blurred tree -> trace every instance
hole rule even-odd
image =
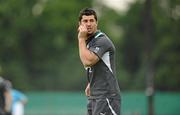
[[[78,53],[77,42],[76,38],[77,34],[78,14],[80,9],[87,6],[91,6],[92,1],[74,0],[69,1],[65,0],[0,0],[0,69],[1,75],[6,77],[12,81],[14,86],[26,90],[79,90],[85,87],[86,77],[79,59]],[[143,4],[143,0],[136,0],[138,1],[131,5],[127,13],[118,13],[102,5],[98,4],[97,5],[100,10],[99,19],[99,23],[100,29],[108,34],[115,44],[117,49],[117,64],[118,68],[117,72],[120,85],[122,89],[129,89],[131,90],[144,89],[144,50],[144,35]],[[152,0],[152,15],[154,20],[153,35],[154,38],[152,52],[152,57],[155,67],[155,81],[156,89],[161,90],[171,90],[178,91],[180,87],[180,70],[179,72],[180,64],[180,56],[179,52],[180,46],[180,40],[178,36],[180,29],[180,23],[179,8],[180,0]]]
[[[1,32],[0,39],[1,47],[0,52],[0,64],[2,67],[2,75],[8,77],[13,83],[17,87],[31,90],[32,89],[55,89],[76,89],[80,87],[72,87],[72,81],[75,86],[80,82],[81,74],[81,66],[79,60],[77,51],[76,36],[76,32],[78,20],[78,15],[79,11],[82,7],[90,5],[90,1],[74,0],[75,1],[60,0],[62,1],[56,0],[51,1],[45,0],[30,0],[32,1],[24,0],[11,0],[7,1],[1,1],[0,8],[0,28]]]
[[[154,2],[154,14],[156,26],[155,30],[156,34],[155,48],[154,53],[154,59],[156,62],[156,87],[160,90],[171,90],[179,91],[180,83],[180,78],[177,76],[180,76],[180,70],[179,72],[180,64],[180,52],[179,54],[180,46],[180,40],[178,36],[180,29],[180,19],[180,15],[176,12],[180,12],[180,1],[176,0],[172,1],[166,0],[159,0],[158,2]]]
[[[177,69],[180,68],[179,60],[180,62],[179,48],[180,50],[180,42],[178,36],[178,31],[180,31],[180,27],[178,26],[180,22],[180,15],[176,12],[180,11],[179,6],[180,6],[180,2],[176,0],[175,1],[163,0],[152,0],[152,7],[153,29],[152,54],[150,54],[154,63],[155,69],[155,85],[157,90],[161,90],[163,91],[167,90],[176,91],[180,90],[178,87],[180,87],[180,78],[178,77],[180,73]],[[143,76],[145,71],[145,63],[143,63],[145,58],[144,52],[144,48],[147,44],[143,37],[144,33],[144,21],[146,22],[147,20],[143,20],[143,1],[137,0],[137,2],[131,5],[130,9],[125,16],[120,17],[118,25],[122,27],[124,31],[123,38],[121,45],[122,57],[122,63],[125,68],[125,74],[127,78],[122,79],[121,84],[122,82],[123,87],[130,89],[135,89],[140,88],[141,90],[144,86],[144,80]],[[119,76],[124,77],[123,74]]]

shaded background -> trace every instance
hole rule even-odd
[[[127,94],[124,92],[141,92],[142,96],[148,93],[147,86],[155,90],[155,92],[160,92],[178,95],[180,91],[180,41],[179,37],[180,27],[180,0],[126,0],[128,4],[124,4],[124,1],[112,0],[114,1],[106,0],[54,0],[0,0],[0,75],[12,81],[14,87],[27,93],[30,97],[29,103],[33,106],[31,99],[33,92],[39,92],[39,96],[43,92],[68,92],[81,92],[82,100],[84,97],[83,92],[87,82],[84,69],[80,61],[78,53],[77,34],[78,15],[80,10],[81,9],[87,6],[93,7],[97,10],[99,18],[99,28],[106,33],[107,33],[114,43],[117,51],[116,57],[117,61],[117,76],[123,95]],[[171,105],[175,108],[179,107],[179,109],[174,110],[178,115],[180,112],[180,105]],[[38,114],[35,111],[32,115]],[[169,94],[169,99],[173,98]],[[123,112],[129,115],[131,113]],[[64,112],[62,115],[66,115]]]

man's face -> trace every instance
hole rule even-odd
[[[83,15],[81,20],[80,23],[80,24],[84,25],[87,29],[88,33],[88,35],[94,34],[97,30],[97,22],[94,16],[95,15],[88,15],[90,16]]]

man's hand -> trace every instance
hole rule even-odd
[[[90,84],[88,83],[86,88],[85,91],[86,96],[90,96]]]
[[[88,32],[86,27],[84,26],[86,25],[81,25],[83,24],[79,25],[78,32],[79,32],[78,35],[78,39],[82,39],[87,40],[87,32]]]

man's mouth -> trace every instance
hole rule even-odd
[[[93,30],[91,28],[87,28],[88,32],[89,31]]]

